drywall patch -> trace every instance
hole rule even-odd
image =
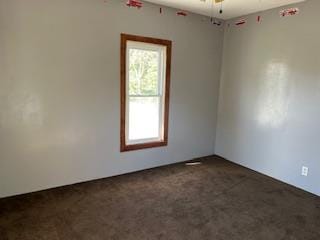
[[[187,12],[183,11],[178,11],[176,14],[179,16],[185,16],[183,17],[187,16]]]
[[[257,17],[257,21],[259,24],[262,20],[262,19],[261,15],[258,15]]]
[[[294,15],[298,14],[300,12],[299,8],[290,8],[282,10],[281,9],[280,13],[279,13],[281,17],[293,16]]]
[[[128,7],[135,7],[139,9],[141,8],[143,4],[138,0],[128,0],[126,4]]]
[[[235,23],[236,26],[241,26],[245,24],[246,24],[246,19],[239,19],[241,20],[237,20]]]

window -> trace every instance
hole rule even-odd
[[[168,123],[169,101],[170,68],[171,66],[171,41],[137,36],[124,34],[121,34],[121,138],[121,151],[127,151],[155,147],[166,146],[168,141]]]

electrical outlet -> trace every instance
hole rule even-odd
[[[303,166],[302,169],[302,174],[301,172],[302,176],[308,176],[308,167]]]

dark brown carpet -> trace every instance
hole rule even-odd
[[[100,180],[4,199],[0,199],[0,240],[7,240],[110,240],[149,240],[158,239],[173,240],[200,239],[221,240],[320,240],[320,198],[244,168],[236,165],[217,157],[201,158],[202,165],[190,166],[183,164],[178,164]]]

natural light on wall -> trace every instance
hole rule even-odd
[[[280,127],[284,122],[287,116],[288,108],[288,76],[288,69],[287,65],[281,62],[277,61],[271,61],[268,65],[263,81],[262,91],[264,91],[260,93],[260,98],[258,104],[258,121],[260,125],[267,125],[271,127]]]

